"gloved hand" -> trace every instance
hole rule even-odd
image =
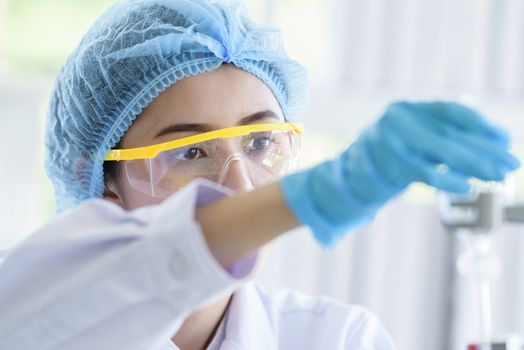
[[[474,178],[491,181],[502,181],[507,173],[520,167],[520,162],[508,152],[509,136],[502,130],[490,124],[475,111],[459,104],[439,102],[429,103],[415,103],[399,102],[389,106],[383,116],[373,125],[362,133],[356,141],[336,159],[327,161],[310,169],[284,177],[281,181],[284,196],[291,209],[300,221],[311,228],[317,240],[328,247],[346,232],[370,220],[381,206],[400,193],[412,182],[423,182],[441,190],[463,194],[470,190],[469,179]]]

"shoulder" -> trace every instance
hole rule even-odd
[[[309,348],[354,349],[363,349],[392,350],[394,347],[390,337],[374,314],[362,306],[345,304],[329,297],[309,295],[294,291],[286,290],[270,295],[261,288],[256,286],[257,291],[274,326],[275,331],[279,332],[279,338],[293,337],[300,334]]]

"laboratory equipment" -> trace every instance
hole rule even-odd
[[[499,256],[492,249],[493,242],[496,232],[504,222],[524,223],[524,204],[505,205],[503,185],[490,183],[475,188],[473,192],[467,195],[439,194],[439,205],[442,223],[447,230],[458,235],[465,248],[458,257],[456,266],[459,273],[463,276],[471,278],[474,282],[478,291],[479,301],[481,330],[478,339],[471,341],[466,350],[524,350],[524,340],[515,334],[498,336],[494,333],[492,321],[491,287],[502,271],[502,263]]]

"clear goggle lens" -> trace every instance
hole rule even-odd
[[[287,130],[277,130],[275,131],[253,132],[248,135],[223,139],[216,139],[160,152],[156,157],[152,158],[124,161],[125,175],[130,186],[137,191],[152,197],[165,198],[185,185],[195,178],[205,178],[220,184],[228,186],[228,178],[235,176],[231,172],[240,173],[244,182],[249,182],[250,187],[257,187],[277,180],[287,173],[296,169],[300,139],[299,135]]]

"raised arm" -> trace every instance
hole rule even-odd
[[[509,136],[502,130],[492,125],[475,111],[459,104],[439,102],[427,103],[393,103],[378,121],[362,133],[358,140],[338,157],[304,171],[284,177],[279,184],[273,184],[239,196],[223,200],[201,208],[196,212],[211,250],[221,264],[226,266],[290,229],[302,225],[309,225],[320,244],[332,245],[345,233],[369,221],[384,204],[402,192],[413,182],[422,182],[441,190],[462,193],[470,190],[469,179],[474,178],[489,181],[502,181],[507,173],[519,167],[520,162],[507,151],[510,145]]]

